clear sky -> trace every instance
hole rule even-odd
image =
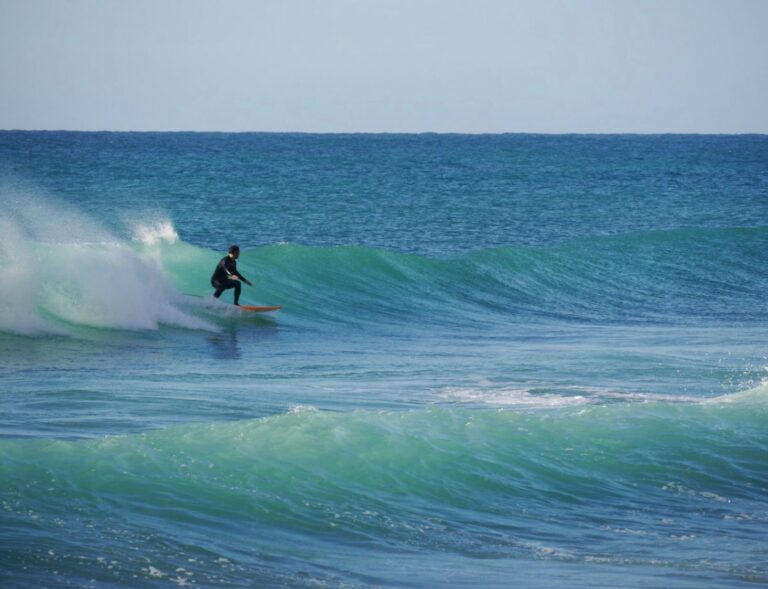
[[[621,132],[768,133],[768,0],[62,0],[0,0],[0,129],[370,132]]]

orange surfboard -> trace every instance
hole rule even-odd
[[[283,306],[260,306],[240,305],[239,308],[246,311],[259,312],[267,312],[280,310]]]

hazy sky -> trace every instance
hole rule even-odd
[[[635,132],[768,133],[768,0],[200,0],[0,0],[0,129],[295,131],[322,132]]]

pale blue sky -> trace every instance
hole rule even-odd
[[[768,0],[357,0],[316,0],[0,0],[0,129],[266,131],[349,132],[629,132],[768,133]]]

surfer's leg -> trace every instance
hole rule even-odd
[[[234,283],[234,287],[235,291],[234,296],[234,303],[235,305],[239,305],[239,299],[241,292],[241,285],[240,281],[230,281]]]
[[[216,289],[214,294],[213,296],[218,299],[227,287],[219,282],[217,281],[212,281],[212,286]]]
[[[239,304],[239,299],[241,290],[241,286],[240,281],[229,279],[227,279],[226,282],[212,282],[212,284],[216,290],[213,296],[218,299],[224,291],[230,289],[235,288],[234,299],[234,304],[237,305]]]

